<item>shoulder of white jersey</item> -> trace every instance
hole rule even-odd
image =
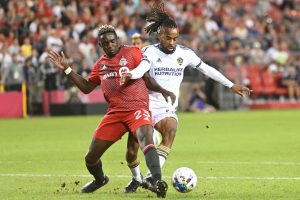
[[[145,52],[157,47],[155,47],[155,44],[154,44],[150,45],[148,45],[142,48],[142,53],[146,53]]]
[[[149,59],[149,55],[153,53],[150,53],[153,51],[151,50],[153,46],[154,45],[148,45],[142,48],[142,61],[147,61],[145,62],[151,63]]]
[[[182,54],[186,56],[188,59],[193,60],[197,57],[198,59],[199,57],[199,63],[195,64],[197,63],[194,63],[194,68],[199,68],[202,63],[202,61],[200,57],[195,53],[195,51],[185,46],[181,45],[177,45],[179,51],[176,53],[181,54]]]
[[[182,50],[191,51],[195,52],[193,50],[185,46],[181,45],[176,45]]]

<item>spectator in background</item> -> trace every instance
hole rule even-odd
[[[97,55],[94,44],[92,43],[91,42],[91,36],[89,33],[87,36],[83,37],[79,44],[79,51],[83,57],[86,62],[85,65],[81,65],[83,66],[87,65],[87,66],[91,67],[95,61],[96,61],[98,56]]]
[[[78,74],[82,76],[83,78],[87,79],[89,74],[91,73],[91,69],[87,62],[87,60],[83,59],[82,62],[82,69],[81,67],[78,71]]]
[[[61,40],[59,31],[55,30],[48,26],[47,28],[49,32],[47,33],[49,34],[46,41],[47,47],[47,48],[51,49],[55,49],[57,51],[61,51],[63,47],[63,41]]]
[[[299,73],[298,75],[296,69],[294,66],[290,65],[288,66],[287,66],[283,73],[283,76],[281,82],[282,86],[286,87],[288,89],[288,93],[289,99],[291,102],[295,102],[296,100],[300,100],[300,86],[298,81]]]
[[[125,27],[124,24],[118,24],[118,26],[116,28],[116,32],[118,35],[120,39],[120,43],[121,42],[125,43],[127,40],[127,35],[125,31]]]
[[[131,43],[132,45],[137,47],[141,49],[142,49],[143,45],[144,47],[142,38],[141,34],[137,33],[134,33],[131,37]]]
[[[21,90],[21,86],[24,81],[24,76],[22,66],[23,68],[23,63],[22,58],[17,55],[18,54],[13,54],[12,57],[12,62],[9,66],[4,69],[3,77],[3,81],[5,85],[5,89],[6,91],[17,90]]]
[[[126,31],[127,35],[131,36],[132,35],[137,32],[139,32],[139,28],[138,28],[135,20],[131,19],[130,18],[129,24]]]
[[[28,58],[28,57],[32,56],[32,51],[33,49],[31,43],[30,38],[26,37],[28,38],[25,38],[23,45],[21,47],[21,53],[24,58]]]
[[[251,59],[250,60],[251,64],[263,64],[263,63],[265,59],[265,53],[262,48],[260,42],[256,41],[257,42],[254,42],[250,51],[250,55],[249,55]]]
[[[72,58],[72,62],[74,63],[76,67],[81,66],[81,62],[83,55],[81,51],[80,51],[81,49],[77,41],[72,37],[67,37],[66,41],[65,42],[64,48],[65,52],[68,57]],[[86,50],[88,51],[91,49],[86,46]]]
[[[137,47],[141,49],[145,46],[146,46],[150,43],[144,39],[141,34],[137,33],[134,33],[131,37],[131,43],[132,45]]]
[[[45,90],[49,91],[58,89],[57,88],[57,70],[53,64],[48,62],[47,61],[46,59],[48,55],[47,51],[45,50],[42,54],[39,59],[40,66],[42,71],[45,83],[44,86],[45,86]],[[55,49],[57,48],[52,47]]]
[[[200,85],[196,85],[198,86],[194,86],[194,87],[191,94],[189,102],[189,111],[192,112],[207,113],[216,111],[216,109],[214,106],[207,104],[206,100],[206,96],[204,92],[202,90],[202,86]]]

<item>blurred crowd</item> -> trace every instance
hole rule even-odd
[[[70,58],[70,62],[74,70],[85,77],[89,74],[92,64],[103,54],[97,45],[97,31],[99,26],[105,24],[114,25],[122,43],[131,44],[131,36],[139,32],[144,42],[151,43],[155,42],[155,36],[148,37],[143,30],[146,24],[146,17],[152,1],[145,0],[0,0],[0,82],[6,91],[18,89],[21,83],[25,82],[29,88],[30,102],[41,102],[41,93],[46,90],[68,89],[72,85],[61,72],[46,61],[48,49],[64,50],[66,56]],[[252,67],[259,71],[267,71],[273,74],[281,73],[278,80],[280,86],[288,88],[288,99],[300,99],[300,75],[300,0],[165,0],[165,9],[176,21],[181,32],[180,43],[193,49],[203,60],[222,71],[233,81],[251,86],[251,80],[249,76]],[[186,70],[186,78],[191,80],[198,79],[200,75],[190,70]]]

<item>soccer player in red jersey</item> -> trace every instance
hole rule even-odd
[[[99,58],[94,65],[92,71],[87,80],[76,73],[70,67],[66,58],[62,52],[58,53],[54,51],[49,51],[49,60],[59,68],[64,71],[67,75],[77,86],[81,91],[87,94],[101,84],[105,99],[108,103],[108,110],[103,119],[99,124],[94,133],[93,138],[88,151],[85,157],[86,166],[89,172],[93,175],[95,179],[84,186],[81,191],[83,193],[91,193],[108,183],[109,179],[104,173],[102,167],[101,157],[108,148],[122,137],[127,132],[134,134],[145,156],[146,162],[149,169],[153,175],[154,180],[155,190],[157,197],[165,198],[168,186],[165,181],[161,180],[162,176],[157,152],[153,142],[152,134],[153,130],[151,116],[149,109],[149,101],[148,90],[143,79],[132,80],[125,85],[120,85],[120,78],[123,73],[126,73],[135,68],[140,63],[142,56],[140,49],[130,46],[120,46],[117,35],[113,26],[109,25],[104,25],[99,28],[98,34],[99,46],[104,49],[105,55]]]

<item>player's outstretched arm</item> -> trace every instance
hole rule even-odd
[[[56,52],[52,50],[51,49],[48,53],[48,60],[58,67],[58,68],[62,70],[67,74],[68,78],[70,78],[83,93],[87,94],[91,92],[97,85],[98,84],[93,83],[88,81],[78,74],[73,71],[69,65],[68,61],[63,52],[59,53]]]
[[[169,97],[171,98],[172,104],[174,104],[176,99],[176,95],[173,93],[167,90],[162,87],[156,82],[154,78],[152,78],[149,74],[149,72],[146,72],[143,77],[144,81],[145,81],[146,85],[149,90],[161,93],[167,102]]]
[[[243,96],[250,95],[252,91],[247,87],[233,83],[229,80],[222,74],[217,70],[214,68],[203,62],[202,62],[199,68],[196,68],[207,76],[224,85],[225,86],[229,87],[235,93],[243,97]]]

